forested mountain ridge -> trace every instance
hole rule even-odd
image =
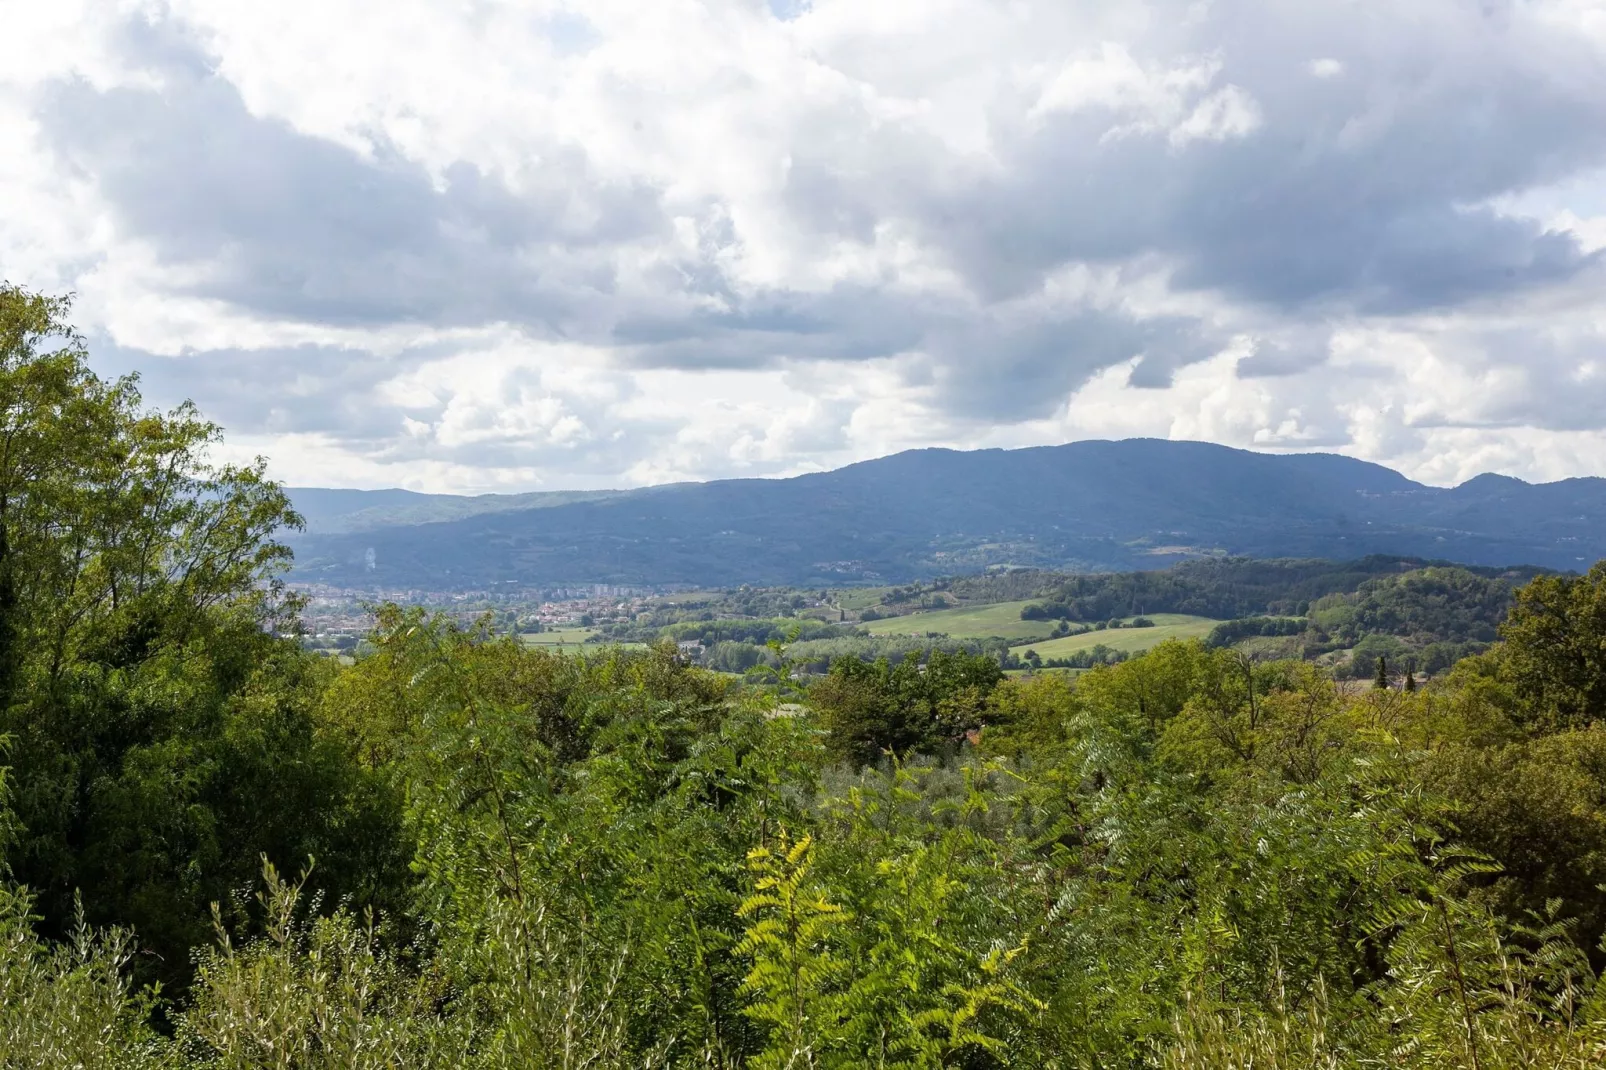
[[[809,585],[878,580],[897,581],[1004,565],[1081,570],[1151,569],[1204,554],[1355,559],[1374,552],[1488,565],[1529,564],[1578,571],[1606,554],[1606,479],[1586,478],[1539,485],[1487,474],[1450,489],[1422,485],[1380,465],[1329,454],[1269,455],[1203,443],[1137,439],[1012,450],[917,450],[799,477],[686,483],[584,497],[540,496],[530,508],[517,496],[407,498],[378,508],[355,492],[290,490],[296,504],[316,502],[308,532],[294,537],[298,579],[356,586],[368,583],[445,587],[576,582]],[[421,515],[457,517],[414,524]]]
[[[345,534],[390,526],[436,523],[491,513],[533,510],[578,502],[601,500],[630,492],[622,491],[570,491],[472,495],[430,494],[397,489],[359,490],[320,488],[296,488],[293,493],[296,509],[303,518],[306,532],[318,534]]]

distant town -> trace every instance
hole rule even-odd
[[[290,584],[290,589],[305,601],[301,616],[306,647],[325,649],[350,649],[374,627],[374,608],[387,602],[421,606],[456,617],[463,624],[468,624],[490,613],[504,630],[528,633],[591,627],[602,623],[631,620],[646,609],[650,599],[672,592],[666,589],[599,584],[537,589],[515,588],[461,591],[441,591],[412,588],[382,589],[355,589],[319,584]]]

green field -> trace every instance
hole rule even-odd
[[[573,628],[555,629],[533,634],[524,634],[520,636],[524,643],[534,646],[554,646],[582,644],[597,631],[593,628],[575,627]]]
[[[1048,635],[1056,624],[1052,621],[1026,621],[1020,619],[1020,610],[1030,602],[1018,601],[927,612],[874,621],[864,624],[864,629],[874,635],[923,635],[929,632],[944,634],[957,639],[998,637],[1025,640]]]
[[[704,601],[713,598],[721,597],[721,592],[714,590],[690,590],[655,596],[654,601],[670,605],[679,605],[690,602]]]
[[[597,632],[592,628],[569,628],[552,630],[534,634],[523,634],[519,637],[526,645],[551,652],[569,654],[594,654],[616,647],[631,649],[645,649],[645,643],[613,643],[609,642],[587,643],[587,638]]]
[[[1220,622],[1210,618],[1177,614],[1147,614],[1147,618],[1155,622],[1155,627],[1109,629],[1068,636],[1044,642],[1023,644],[1014,648],[1014,652],[1023,655],[1027,649],[1033,649],[1044,659],[1064,657],[1102,644],[1114,650],[1135,653],[1149,648],[1167,639],[1192,639],[1205,637]]]
[[[850,612],[862,610],[879,604],[887,591],[892,589],[888,587],[875,587],[873,588],[850,588],[832,592],[832,596],[838,606]]]

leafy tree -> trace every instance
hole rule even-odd
[[[1536,722],[1557,728],[1589,725],[1606,715],[1606,562],[1601,562],[1582,577],[1540,576],[1518,591],[1515,605],[1499,632],[1505,641],[1502,659],[1503,670]]]
[[[1162,729],[1156,754],[1161,760],[1206,781],[1250,770],[1271,773],[1283,781],[1310,784],[1330,770],[1333,761],[1345,762],[1358,719],[1345,706],[1332,682],[1312,667],[1299,664],[1258,666],[1241,654],[1232,653],[1201,659],[1193,697]]]
[[[1492,889],[1513,918],[1544,911],[1548,903],[1557,902],[1579,925],[1585,940],[1592,945],[1606,930],[1606,810],[1606,728],[1593,726],[1486,747],[1459,743],[1442,747],[1434,756],[1431,772],[1447,794],[1461,802],[1457,822],[1465,841],[1501,863],[1502,873]]]
[[[875,763],[885,751],[900,755],[913,749],[937,747],[982,724],[990,691],[1004,675],[997,661],[991,657],[936,650],[922,664],[909,657],[892,666],[885,658],[870,663],[850,656],[834,660],[827,676],[810,687],[809,697],[829,731],[829,744],[835,757],[859,765]]]
[[[144,409],[133,377],[105,382],[88,369],[82,340],[65,324],[67,302],[0,287],[0,599],[6,603],[0,649],[5,668],[0,733],[11,735],[16,818],[23,829],[9,860],[15,876],[33,889],[48,932],[67,933],[80,892],[89,921],[135,926],[141,974],[176,981],[188,974],[189,948],[206,940],[209,902],[250,881],[263,851],[287,863],[314,853],[330,860],[333,891],[372,894],[399,865],[394,804],[319,735],[312,714],[328,668],[280,633],[293,630],[295,606],[276,581],[290,554],[271,535],[299,522],[280,487],[265,479],[263,461],[242,468],[209,461],[221,433],[186,404],[166,414]]]
[[[1041,757],[1060,753],[1068,741],[1070,721],[1077,711],[1079,700],[1066,674],[1043,674],[1020,679],[1006,678],[989,695],[988,725],[984,738],[989,748],[996,752]]]

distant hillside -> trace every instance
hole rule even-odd
[[[945,591],[965,603],[1029,599],[1024,617],[1044,620],[1094,621],[1140,614],[1177,613],[1224,619],[1258,616],[1303,617],[1314,608],[1341,605],[1346,597],[1361,592],[1375,598],[1382,592],[1408,591],[1419,595],[1420,608],[1439,625],[1449,609],[1492,625],[1504,617],[1512,590],[1542,571],[1531,567],[1444,566],[1447,562],[1380,554],[1353,561],[1221,558],[1185,562],[1162,571],[1070,575],[1025,570],[957,578],[946,584]],[[1396,608],[1380,608],[1359,618],[1365,630],[1411,634],[1400,626],[1412,616]],[[1453,572],[1461,586],[1452,590],[1441,581]],[[1477,602],[1477,610],[1467,610],[1466,602]],[[1473,638],[1456,633],[1448,637]]]
[[[537,492],[511,495],[491,494],[472,496],[421,493],[397,489],[363,490],[311,488],[288,488],[296,507],[306,521],[306,535],[346,534],[396,526],[410,526],[448,521],[490,513],[532,510],[608,498],[629,492],[606,491]]]
[[[1208,555],[1353,559],[1377,552],[1488,565],[1525,564],[1577,570],[1606,555],[1606,480],[1592,478],[1537,485],[1486,474],[1450,490],[1420,485],[1385,467],[1330,454],[1266,455],[1209,444],[1138,439],[1003,451],[919,450],[791,479],[719,481],[610,492],[461,498],[389,492],[294,490],[293,495],[310,521],[308,533],[294,538],[298,578],[351,586],[398,585],[446,588],[574,583],[735,585],[891,582],[1007,566],[1073,570],[1149,569]]]
[[[1451,565],[1398,556],[1376,555],[1349,562],[1290,559],[1214,558],[1188,561],[1163,570],[1075,575],[1038,570],[1011,570],[849,591],[805,592],[784,588],[746,588],[661,599],[648,612],[632,611],[600,622],[593,642],[698,641],[702,664],[736,673],[773,660],[764,647],[771,639],[790,643],[787,655],[811,671],[824,672],[837,656],[898,659],[934,648],[997,655],[1006,668],[1049,667],[1081,668],[1123,660],[1170,638],[1199,639],[1214,647],[1237,647],[1261,658],[1297,658],[1319,662],[1341,678],[1374,677],[1380,656],[1394,672],[1441,673],[1459,660],[1490,648],[1519,588],[1543,570]]]

